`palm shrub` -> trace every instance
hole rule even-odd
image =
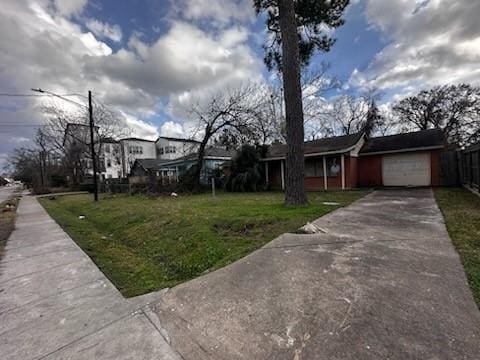
[[[262,189],[263,182],[262,170],[259,151],[253,146],[249,145],[243,145],[232,160],[230,169],[231,171],[225,186],[227,191],[238,192],[257,191]]]

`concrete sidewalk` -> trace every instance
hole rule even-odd
[[[452,245],[431,190],[378,191],[346,207],[320,218],[315,223],[327,232],[316,235],[285,234],[254,253],[227,267],[174,288],[149,307],[148,314],[156,314],[158,321],[168,331],[172,346],[187,360],[212,359],[272,359],[279,360],[326,359],[330,360],[389,359],[480,359],[480,315],[469,290],[459,258]]]
[[[480,315],[467,285],[462,266],[449,238],[441,215],[430,190],[378,191],[347,207],[326,215],[314,222],[327,233],[312,235],[285,234],[257,251],[229,266],[168,290],[125,300],[91,261],[47,214],[33,197],[24,197],[21,201],[16,229],[8,241],[6,254],[0,264],[0,359],[228,359],[329,359],[478,359],[480,352]]]
[[[7,243],[6,253],[0,263],[0,356],[2,360],[17,359],[176,359],[180,358],[169,346],[159,331],[141,308],[147,300],[143,297],[126,300],[83,252],[49,216],[34,197],[24,197],[19,206],[16,228]]]

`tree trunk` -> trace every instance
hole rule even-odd
[[[304,124],[300,72],[299,50],[297,29],[295,17],[294,3],[293,0],[279,0],[279,21],[282,39],[282,66],[286,119],[287,142],[286,173],[286,188],[285,201],[286,205],[303,205],[307,203],[304,180]]]
[[[201,190],[200,177],[201,179],[201,173],[203,165],[203,161],[205,154],[205,150],[208,140],[206,136],[203,141],[200,144],[198,152],[197,163],[195,174],[195,176],[194,191],[198,191],[197,192]]]

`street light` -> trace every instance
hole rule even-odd
[[[87,108],[89,113],[90,140],[90,145],[92,157],[93,172],[94,190],[94,201],[98,201],[98,186],[97,171],[96,156],[94,142],[94,124],[92,102],[92,96],[91,91],[88,91],[88,106],[84,105],[62,96],[49,91],[44,90],[39,88],[35,89],[30,89],[35,92],[44,93],[57,97],[63,100],[77,105],[83,107]]]

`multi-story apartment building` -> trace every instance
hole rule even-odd
[[[136,138],[126,138],[120,140],[122,155],[123,177],[127,177],[136,159],[155,159],[157,156],[157,152],[156,148],[155,141],[148,140]]]
[[[194,140],[160,136],[156,141],[137,138],[128,138],[117,140],[110,138],[101,138],[98,134],[98,127],[95,130],[95,139],[98,161],[97,174],[102,179],[113,179],[126,177],[129,175],[136,160],[154,160],[167,163],[185,158],[187,156],[193,156],[198,150],[200,142]],[[78,158],[78,171],[81,171],[82,177],[86,175],[91,177],[93,174],[93,169],[89,146],[90,142],[90,130],[88,126],[83,124],[68,124],[65,134],[64,140],[64,144],[66,148],[66,153],[74,153]]]
[[[197,152],[200,142],[194,140],[169,137],[160,136],[156,142],[157,158],[163,160],[174,160],[192,153]]]
[[[119,141],[112,139],[105,139],[102,141],[100,161],[104,164],[102,171],[104,170],[101,174],[104,179],[120,178],[123,177],[122,147]]]

